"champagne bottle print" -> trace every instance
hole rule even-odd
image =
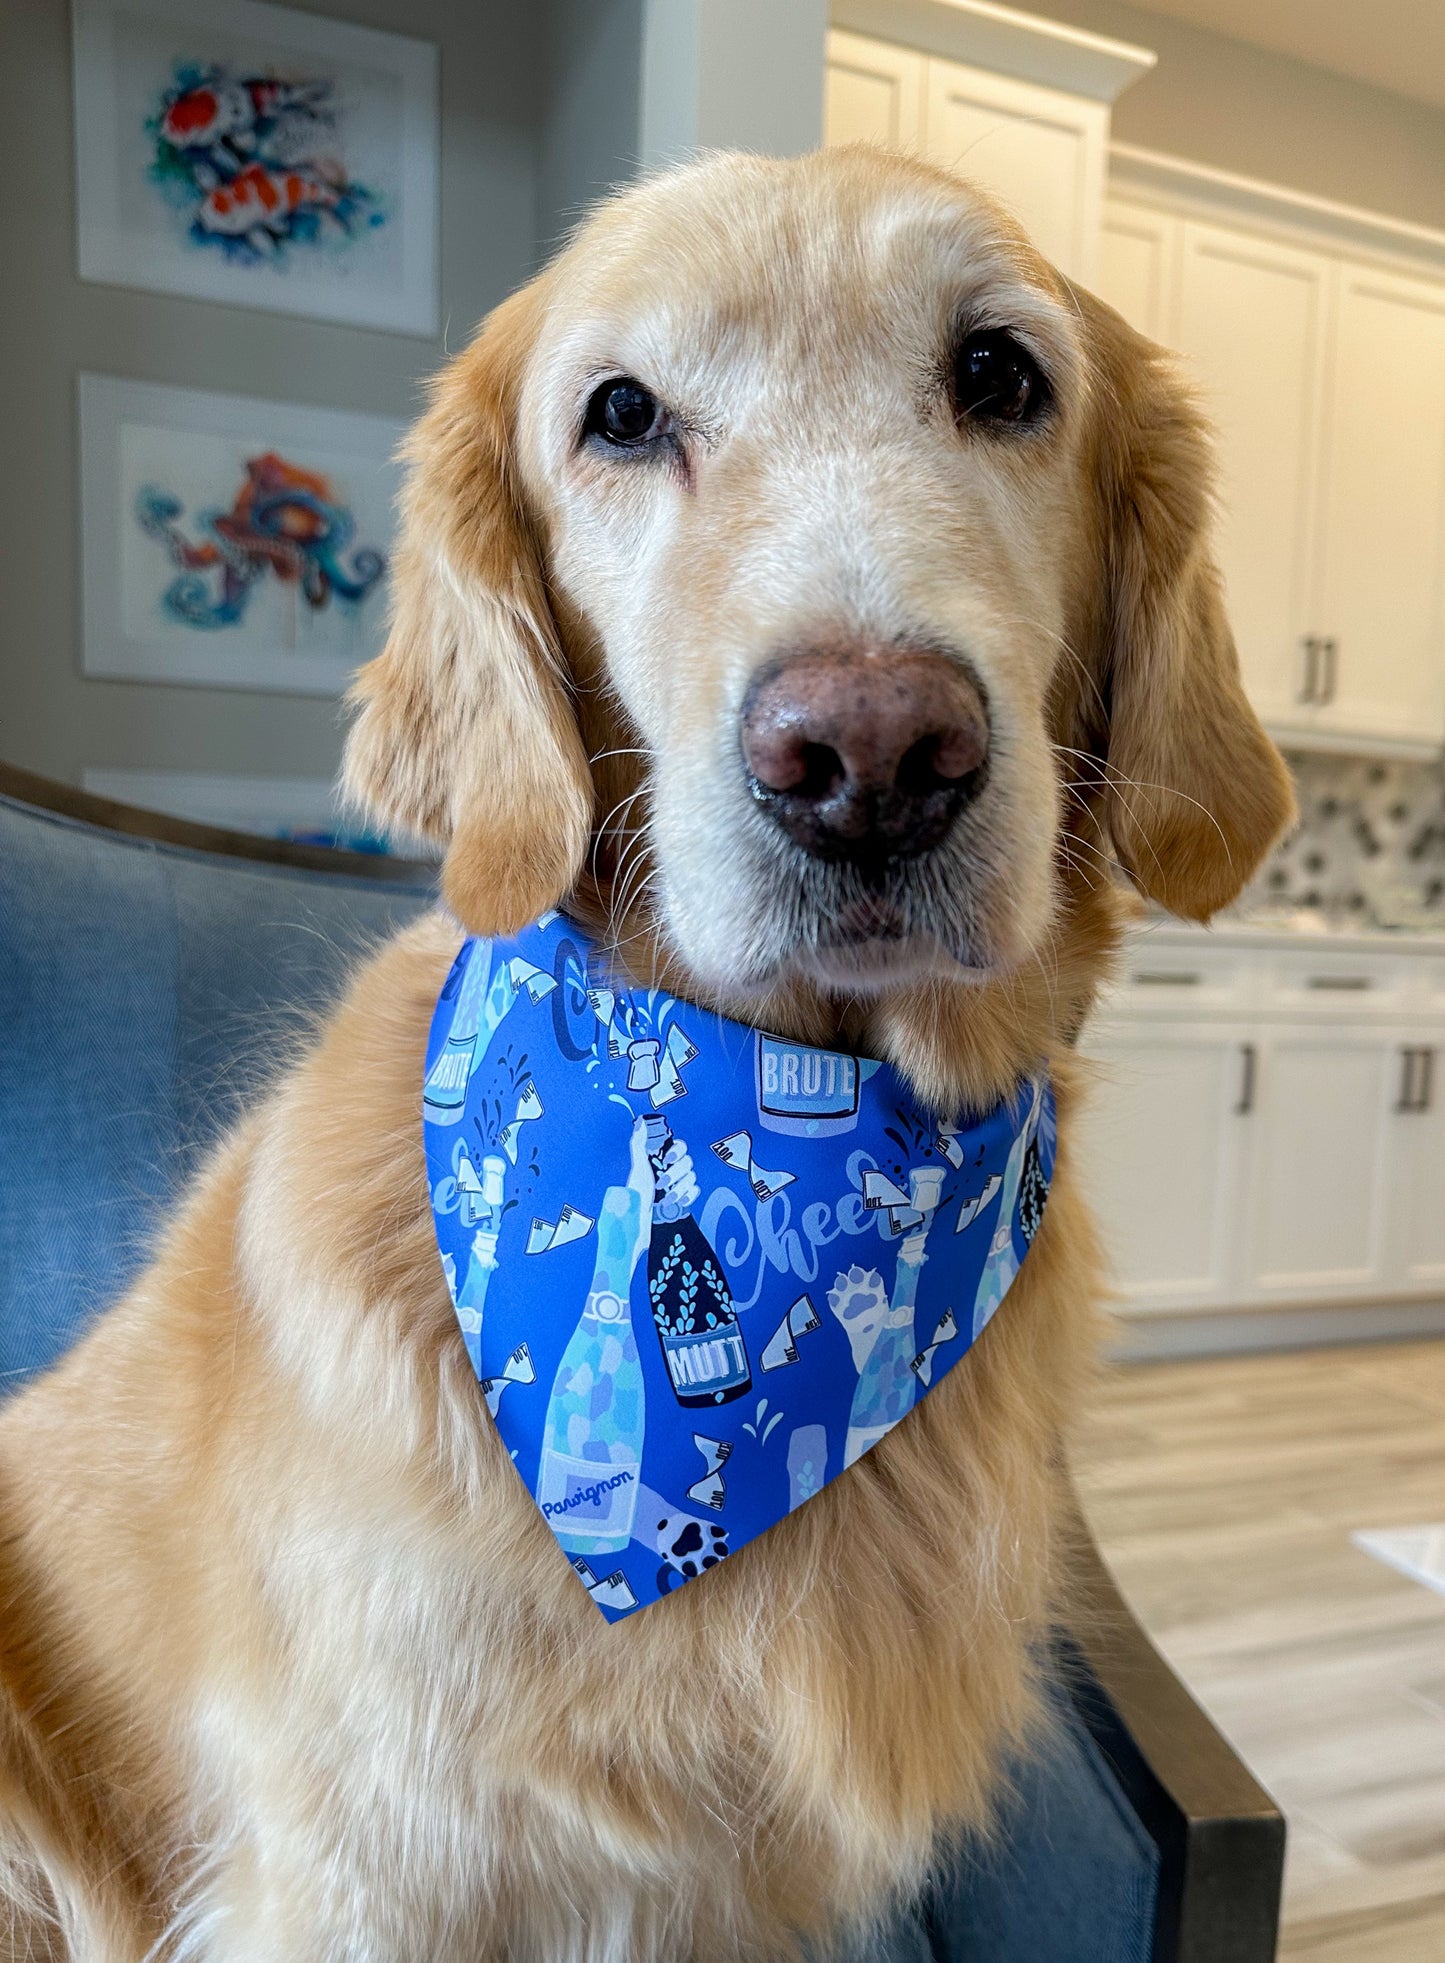
[[[556,988],[555,980],[518,956],[501,962],[488,984],[491,955],[490,941],[474,941],[457,996],[449,1035],[424,1082],[424,1113],[429,1122],[439,1125],[456,1124],[463,1117],[470,1078],[486,1055],[496,1031],[522,994],[535,1004]]]
[[[683,1183],[668,1179],[687,1152],[660,1112],[645,1117],[650,1162],[657,1177],[648,1265],[650,1303],[674,1395],[683,1407],[718,1406],[745,1394],[751,1387],[751,1372],[744,1341],[722,1266],[692,1213],[698,1190],[690,1172]]]
[[[597,1254],[592,1282],[578,1323],[559,1363],[545,1420],[536,1489],[537,1502],[565,1553],[587,1555],[621,1552],[631,1539],[645,1431],[644,1383],[629,1302],[633,1272],[647,1239],[651,1177],[643,1140],[635,1136],[630,1184],[607,1188],[597,1222]]]
[[[481,1004],[489,973],[491,946],[489,940],[472,943],[459,985],[448,1036],[427,1077],[424,1088],[424,1112],[430,1123],[455,1125],[461,1118],[477,1046]]]
[[[939,1201],[944,1174],[941,1168],[916,1169],[911,1176],[912,1207],[923,1215],[922,1223],[904,1236],[900,1245],[895,1285],[888,1308],[871,1349],[863,1365],[851,1408],[844,1455],[845,1466],[849,1466],[889,1431],[913,1406],[918,1384],[910,1365],[917,1352],[914,1325],[914,1311],[928,1233]]]

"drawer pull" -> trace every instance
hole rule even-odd
[[[1400,1094],[1396,1108],[1399,1113],[1414,1114],[1428,1113],[1432,1107],[1435,1052],[1432,1047],[1404,1047],[1401,1052],[1403,1069]]]
[[[1320,644],[1324,658],[1324,678],[1321,692],[1317,699],[1323,706],[1334,702],[1337,693],[1338,679],[1338,640],[1333,637],[1328,637]]]
[[[1240,1047],[1242,1074],[1239,1098],[1235,1108],[1236,1115],[1249,1115],[1254,1109],[1257,1075],[1257,1049],[1254,1043],[1242,1043]]]
[[[1337,637],[1310,636],[1304,637],[1305,671],[1300,696],[1301,703],[1317,706],[1326,706],[1335,700],[1338,684],[1339,648]]]
[[[1364,976],[1331,975],[1316,975],[1308,978],[1306,985],[1311,990],[1346,992],[1357,992],[1369,990],[1373,984],[1370,977]]]
[[[1201,984],[1203,977],[1199,972],[1175,971],[1142,971],[1136,973],[1132,979],[1137,986],[1195,986]]]
[[[1305,636],[1303,642],[1305,661],[1304,675],[1299,698],[1302,704],[1313,705],[1320,702],[1318,661],[1322,646],[1321,640],[1315,636]]]

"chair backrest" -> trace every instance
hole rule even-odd
[[[357,958],[432,902],[432,868],[354,854],[278,845],[126,810],[0,766],[0,1395],[55,1360],[141,1266],[168,1206],[206,1148],[330,1006]]]

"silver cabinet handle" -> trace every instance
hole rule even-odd
[[[1324,673],[1322,689],[1317,699],[1322,705],[1332,703],[1337,693],[1338,671],[1338,640],[1332,636],[1321,641],[1321,648],[1324,659]]]
[[[1322,645],[1318,637],[1311,635],[1304,638],[1305,667],[1300,699],[1303,704],[1312,705],[1318,701],[1319,663]]]
[[[1337,638],[1311,635],[1304,638],[1305,668],[1300,700],[1305,704],[1322,707],[1332,702],[1337,694],[1339,644]]]
[[[1252,1043],[1240,1044],[1242,1074],[1239,1098],[1235,1108],[1236,1115],[1249,1115],[1254,1108],[1257,1076],[1257,1046]]]
[[[1404,1047],[1401,1052],[1403,1069],[1400,1093],[1396,1108],[1397,1112],[1409,1114],[1424,1114],[1432,1109],[1435,1054],[1433,1047],[1412,1047]]]
[[[1371,979],[1367,976],[1333,975],[1315,975],[1308,978],[1306,985],[1310,990],[1346,992],[1366,991],[1372,986]]]
[[[1202,984],[1203,976],[1199,972],[1177,971],[1137,971],[1132,978],[1135,986],[1196,986]]]

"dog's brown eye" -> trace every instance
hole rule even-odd
[[[656,398],[639,383],[630,378],[615,378],[600,385],[589,399],[584,426],[584,434],[597,436],[616,446],[629,448],[644,445],[670,433],[671,419]]]
[[[1031,354],[1015,336],[1005,330],[981,330],[966,336],[957,353],[954,369],[954,398],[956,413],[976,421],[988,423],[1023,424],[1036,420],[1052,399],[1047,379]]]

